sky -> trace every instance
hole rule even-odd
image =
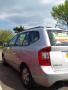
[[[51,11],[53,6],[63,3],[64,3],[65,0],[0,0],[0,28],[3,29],[12,29],[17,26],[21,25],[25,27],[26,28],[34,27],[39,26],[55,26],[56,21],[55,21],[51,15]]]

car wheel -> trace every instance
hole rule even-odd
[[[2,57],[2,64],[5,66],[7,66],[7,63],[5,58],[4,57],[3,55]]]
[[[30,72],[28,68],[26,68],[28,67],[24,65],[22,68],[21,73],[21,77],[24,87],[28,89],[32,88],[33,86],[34,81],[33,80]]]

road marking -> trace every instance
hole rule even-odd
[[[2,87],[0,85],[0,90],[2,90]]]

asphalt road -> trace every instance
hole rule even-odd
[[[19,72],[17,72],[9,66],[6,67],[2,65],[2,61],[1,52],[0,50],[0,90],[26,90],[23,86],[21,82],[20,77],[18,73]],[[56,84],[49,88],[46,88],[38,85],[38,86],[33,89],[30,90],[68,90],[68,82],[62,82],[64,83],[60,83]]]

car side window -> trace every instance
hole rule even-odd
[[[37,31],[30,31],[29,37],[30,39],[30,44],[31,44],[39,40],[39,32]]]
[[[23,32],[25,33],[21,33],[18,38],[16,42],[16,45],[19,46],[27,46],[29,44],[28,41],[28,32]]]
[[[17,38],[17,35],[11,39],[8,44],[10,45],[8,46],[14,46]]]

